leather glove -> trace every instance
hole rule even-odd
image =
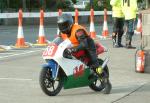
[[[70,50],[70,48],[69,50],[68,48],[64,50],[63,57],[67,58],[72,59],[72,54]]]
[[[63,56],[67,58],[72,59],[72,53],[78,52],[77,51],[77,49],[73,47],[71,48],[66,48],[63,54]]]

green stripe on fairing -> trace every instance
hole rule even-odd
[[[76,77],[73,75],[68,76],[65,80],[64,78],[64,89],[67,89],[80,87],[87,86],[93,82],[94,81],[89,81],[88,78],[90,74],[90,69],[85,69],[84,72],[85,73],[81,76]]]

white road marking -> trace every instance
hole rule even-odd
[[[0,59],[5,58],[16,56],[23,55],[35,52],[40,51],[42,50],[37,50],[35,51],[30,51],[22,53],[9,55],[8,56],[4,56],[0,57]]]
[[[4,55],[13,54],[15,53],[0,53],[0,55]]]
[[[0,80],[10,80],[23,81],[32,81],[32,79],[19,78],[0,78]]]

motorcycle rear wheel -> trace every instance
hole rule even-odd
[[[103,79],[97,78],[94,82],[89,85],[90,88],[95,91],[101,91],[105,88],[105,84]],[[109,77],[109,70],[107,65],[104,69],[105,74],[106,73],[108,79]],[[102,65],[104,61],[101,59],[99,59],[100,66],[101,65]]]
[[[58,78],[55,80],[52,79],[52,75],[50,69],[51,68],[45,68],[41,70],[40,75],[39,82],[42,90],[46,95],[51,96],[55,96],[59,93],[63,86],[63,82],[59,75],[58,74]]]

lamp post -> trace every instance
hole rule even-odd
[[[46,9],[46,0],[40,0],[40,4],[41,4],[40,8],[42,9]]]
[[[93,8],[93,0],[90,0],[90,7]]]
[[[23,0],[22,2],[23,4],[23,8],[25,12],[26,10],[26,0]]]
[[[150,8],[150,0],[146,0],[146,8]]]

